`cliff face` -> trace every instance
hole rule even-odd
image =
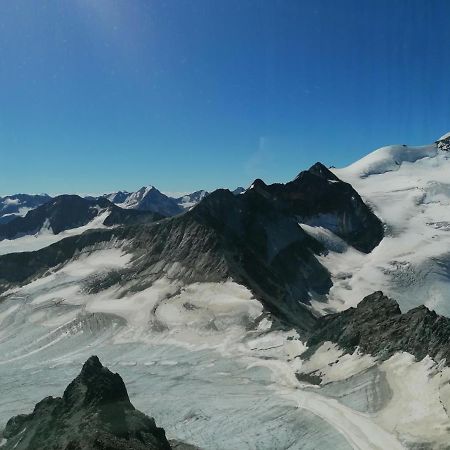
[[[384,232],[382,223],[365,203],[351,185],[342,181],[337,177],[321,163],[317,163],[308,170],[302,172],[291,182],[284,184],[275,184],[262,187],[278,208],[298,218],[300,222],[312,225],[319,225],[330,230],[355,248],[365,253],[370,252],[382,240]]]

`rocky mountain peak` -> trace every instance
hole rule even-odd
[[[367,310],[367,312],[375,317],[381,316],[385,317],[389,317],[401,314],[400,308],[397,302],[393,299],[385,295],[384,295],[382,291],[377,291],[372,294],[367,296],[359,303],[357,307],[358,311],[362,312]]]
[[[126,388],[120,375],[113,373],[103,366],[97,356],[92,356],[85,363],[80,373],[67,387],[62,398],[48,397],[37,403],[32,413],[13,417],[7,423],[3,436],[6,441],[2,444],[5,450],[55,449],[132,450],[170,450],[171,446],[167,440],[163,429],[157,427],[154,420],[135,409],[129,400]]]
[[[338,177],[331,172],[326,166],[319,162],[316,162],[314,165],[309,168],[307,172],[314,175],[326,180],[337,181],[335,182],[341,181]],[[300,173],[297,178],[300,177],[302,173]]]
[[[64,393],[63,398],[69,403],[76,401],[81,401],[83,405],[104,405],[116,402],[121,402],[126,409],[133,409],[128,397],[127,391],[124,383],[121,377],[117,374],[113,373],[103,366],[97,356],[91,356],[84,364],[80,374],[69,384]]]

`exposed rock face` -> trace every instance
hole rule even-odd
[[[170,450],[171,447],[166,439],[164,430],[156,426],[154,420],[134,408],[129,399],[125,385],[120,375],[111,372],[101,364],[97,356],[92,356],[85,363],[80,373],[67,387],[62,398],[48,397],[37,404],[31,414],[16,416],[9,420],[4,431],[3,436],[7,441],[3,448],[7,450],[13,449],[20,450],[88,450],[92,449],[125,450]]]
[[[424,306],[420,306],[402,314],[396,301],[385,296],[380,292],[375,292],[362,300],[356,308],[351,308],[343,312],[322,317],[318,320],[315,331],[308,341],[309,350],[304,354],[306,357],[314,352],[320,345],[326,341],[334,342],[347,351],[352,352],[358,347],[361,351],[378,357],[384,361],[397,352],[408,352],[420,360],[428,355],[437,361],[444,359],[450,365],[450,319],[439,315]]]
[[[299,222],[314,225],[319,225],[329,229],[357,249],[363,252],[369,252],[382,240],[384,232],[382,223],[365,203],[351,185],[342,181],[338,178],[321,163],[317,163],[308,170],[301,172],[294,180],[286,184],[278,184],[266,185],[260,180],[256,180],[253,184],[253,189],[257,189],[261,193],[265,193],[266,197],[271,199],[276,207],[297,217]]]

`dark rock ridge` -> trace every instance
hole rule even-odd
[[[428,355],[436,361],[444,360],[450,365],[450,319],[439,315],[422,305],[402,314],[396,301],[386,296],[381,292],[375,292],[362,300],[357,306],[336,314],[327,315],[318,320],[315,331],[308,341],[308,349],[303,356],[307,357],[313,354],[322,343],[329,341],[336,343],[343,349],[352,353],[357,347],[364,353],[373,355],[383,360],[387,359],[397,352],[407,352],[415,356],[418,361]]]
[[[316,321],[305,305],[309,301],[311,293],[326,294],[331,286],[330,274],[315,258],[323,249],[321,245],[302,230],[295,218],[272,207],[270,202],[256,191],[251,190],[237,197],[227,190],[217,190],[191,210],[181,215],[154,223],[94,231],[65,239],[41,250],[24,254],[19,253],[0,256],[0,292],[43,274],[47,270],[67,261],[86,248],[102,245],[113,240],[127,242],[126,250],[134,254],[134,265],[122,273],[119,281],[112,276],[111,283],[119,283],[128,290],[141,291],[166,275],[188,283],[199,282],[218,282],[232,279],[248,287],[275,317],[309,331]],[[101,288],[109,287],[106,281]]]
[[[17,217],[25,214],[20,212],[23,210],[33,209],[51,200],[50,196],[46,194],[37,195],[21,194],[16,194],[3,197],[0,197],[0,224],[9,222],[15,219]]]
[[[82,198],[76,195],[61,195],[42,205],[28,212],[25,217],[18,217],[8,223],[0,225],[0,240],[5,239],[13,239],[23,235],[34,234],[40,230],[45,226],[51,228],[54,234],[58,234],[63,231],[85,225],[92,221],[93,219],[106,211],[110,213],[103,223],[106,226],[110,226],[120,224],[140,223],[148,221],[161,219],[163,216],[158,214],[124,210],[114,205],[104,198],[96,199],[90,199]]]
[[[255,189],[272,201],[277,208],[298,218],[299,222],[312,225],[319,225],[330,230],[358,250],[367,253],[377,246],[383,237],[384,232],[382,223],[361,198],[351,185],[342,181],[321,163],[317,163],[308,170],[301,172],[294,180],[286,184],[277,184],[267,185],[261,180],[256,180],[250,188]]]
[[[120,375],[111,372],[101,364],[95,355],[87,360],[78,376],[68,385],[62,397],[48,397],[37,403],[32,413],[13,417],[7,423],[3,436],[7,441],[3,448],[7,450],[13,449],[20,450],[86,450],[91,449],[128,450],[171,450],[163,429],[157,427],[154,420],[134,408],[129,399],[125,385]]]

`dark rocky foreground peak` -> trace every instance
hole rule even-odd
[[[163,429],[157,427],[154,420],[134,408],[129,399],[125,385],[120,375],[113,373],[103,366],[96,356],[92,356],[85,363],[80,373],[67,387],[62,397],[48,397],[37,403],[32,413],[16,416],[9,420],[3,433],[6,443],[2,448],[6,450],[101,450],[170,450],[171,446],[167,440]]]
[[[316,330],[308,341],[309,348],[304,356],[312,354],[323,342],[330,341],[336,343],[343,349],[353,352],[358,346],[361,352],[373,355],[383,360],[388,358],[397,352],[407,352],[414,355],[419,361],[428,355],[436,361],[444,360],[450,365],[450,319],[439,315],[422,305],[402,314],[396,301],[386,296],[381,292],[375,292],[362,300],[356,308],[351,308],[342,312],[325,316],[319,319],[316,325]]]

